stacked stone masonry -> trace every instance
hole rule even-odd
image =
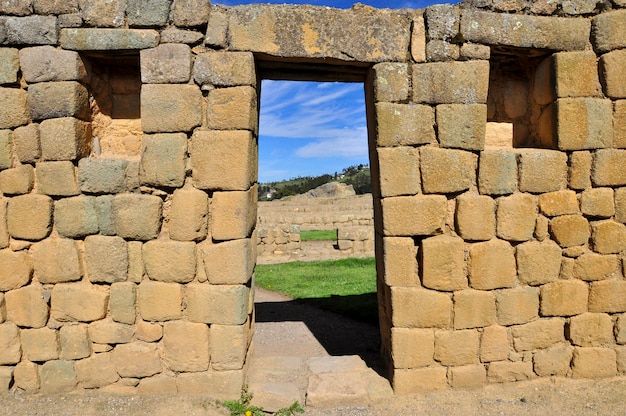
[[[622,1],[512,1],[478,0],[417,10],[377,10],[360,5],[347,10],[301,6],[248,6],[224,8],[204,0],[25,0],[0,3],[0,387],[47,393],[99,388],[106,391],[199,393],[221,399],[240,397],[254,324],[253,305],[256,230],[258,96],[262,69],[301,68],[311,79],[327,79],[320,68],[350,69],[347,81],[360,76],[367,94],[374,203],[382,350],[396,394],[436,389],[463,388],[542,377],[597,378],[626,374],[626,78],[626,3]],[[491,141],[491,123],[510,125],[513,136]]]

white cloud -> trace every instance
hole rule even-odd
[[[344,135],[342,136],[329,139],[315,140],[297,149],[295,153],[297,157],[308,158],[352,158],[359,157],[368,158],[368,152],[367,129],[363,127],[356,130],[349,132],[344,131]]]

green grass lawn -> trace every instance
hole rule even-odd
[[[295,299],[300,299],[325,309],[374,324],[378,325],[377,308],[375,259],[371,258],[362,259],[351,258],[333,261],[297,262],[267,265],[257,265],[255,270],[256,284],[264,288],[286,294]]]
[[[337,229],[331,230],[300,230],[300,237],[301,241],[337,241]]]

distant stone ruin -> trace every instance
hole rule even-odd
[[[626,2],[622,0],[477,0],[416,10],[378,10],[358,4],[348,11],[322,7],[257,5],[224,8],[207,0],[4,0],[0,6],[0,389],[49,393],[98,388],[113,392],[198,393],[220,399],[237,398],[244,383],[254,324],[252,278],[256,260],[258,96],[262,79],[363,82],[368,120],[382,353],[396,395],[439,389],[464,388],[543,377],[600,378],[626,374],[626,77]]]

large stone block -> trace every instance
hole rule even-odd
[[[384,235],[389,236],[401,236],[432,235],[441,233],[444,228],[447,211],[447,201],[444,195],[417,195],[415,196],[404,196],[385,198],[382,202]]]
[[[496,297],[494,293],[490,292],[474,290],[469,289],[455,292],[453,297],[454,303],[454,329],[461,329],[485,327],[495,324],[496,319]]]
[[[190,284],[186,286],[187,308],[187,316],[189,320],[193,322],[229,325],[241,325],[247,320],[249,296],[249,288],[242,285],[221,285],[199,284]]]
[[[496,232],[497,236],[503,239],[511,241],[526,241],[532,238],[535,227],[537,215],[537,200],[533,195],[527,194],[517,193],[507,197],[498,198],[497,217],[497,225]]]
[[[113,199],[112,206],[114,227],[118,235],[123,238],[133,240],[150,240],[156,238],[160,230],[161,225],[162,203],[161,198],[150,195],[127,194],[118,195]]]
[[[63,81],[59,82],[49,82],[30,85],[28,91],[28,99],[30,110],[30,114],[33,120],[38,120],[62,117],[75,117],[83,120],[87,120],[90,114],[89,102],[87,89],[79,83],[75,81]]]
[[[99,230],[95,204],[95,198],[79,196],[79,197],[68,198],[57,201],[55,205],[54,217],[56,229],[62,237],[71,238],[82,238],[86,236],[98,233]]]
[[[196,270],[196,244],[193,242],[183,242],[167,240],[155,240],[143,244],[142,253],[146,273],[150,279],[166,282],[172,282],[185,283],[189,282],[195,278]]]
[[[592,240],[594,251],[595,251],[601,254],[614,254],[619,253],[626,249],[626,225],[610,220],[606,220],[593,223],[591,224],[592,232]]]
[[[35,275],[40,283],[59,283],[80,280],[83,274],[79,251],[76,241],[68,239],[60,239],[56,238],[45,240],[34,245],[31,250],[34,266]]]
[[[434,359],[443,365],[448,366],[456,366],[474,364],[478,362],[478,358],[480,341],[480,337],[478,331],[474,330],[464,330],[460,331],[435,331],[435,338]]]
[[[10,242],[10,238],[8,229],[7,218],[7,212],[8,198],[0,198],[0,248],[4,248],[9,247]]]
[[[33,0],[33,9],[36,14],[49,15],[55,15],[77,13],[79,10],[79,5],[78,0]]]
[[[519,167],[520,173],[519,189],[523,192],[542,193],[556,191],[566,188],[568,175],[567,155],[561,152],[545,150],[543,151],[524,151],[520,153]]]
[[[124,25],[124,16],[126,4],[126,1],[122,0],[95,1],[83,0],[79,0],[79,4],[81,12],[81,17],[87,26],[102,27],[120,27]]]
[[[29,283],[32,276],[33,270],[32,262],[26,251],[14,252],[8,249],[0,250],[0,291],[5,291],[17,289]]]
[[[89,324],[88,329],[88,334],[91,341],[98,344],[121,344],[130,342],[134,334],[134,328],[130,325],[115,322],[108,319],[103,319]]]
[[[116,322],[124,323],[130,325],[135,323],[136,317],[136,284],[129,282],[124,283],[118,283],[112,284],[110,290],[109,309],[111,318]]]
[[[20,67],[19,64],[19,59],[18,50],[13,48],[0,48],[0,84],[11,84],[16,83],[18,79],[17,76]]]
[[[184,241],[196,241],[204,239],[207,234],[208,221],[209,199],[207,194],[202,191],[191,188],[176,190],[173,195],[169,213],[169,232],[171,240]]]
[[[549,283],[541,287],[541,307],[540,312],[542,316],[570,316],[580,314],[587,311],[587,304],[589,296],[589,289],[587,283],[577,280],[560,280],[560,281]]]
[[[227,87],[243,85],[256,86],[256,78],[254,58],[252,54],[248,52],[234,52],[212,53],[200,53],[196,57],[193,70],[193,75],[195,82],[201,85],[210,85],[218,87]]]
[[[617,256],[611,255],[601,255],[594,253],[586,253],[576,258],[574,265],[573,272],[574,277],[582,280],[589,281],[601,280],[609,278],[618,274],[620,265]]]
[[[342,10],[319,7],[311,7],[264,5],[257,5],[230,9],[229,34],[231,48],[235,50],[257,52],[283,57],[334,58],[345,61],[372,62],[394,62],[405,61],[410,41],[410,21],[403,16],[376,10],[366,13],[356,9]],[[374,28],[386,28],[381,31]],[[368,43],[361,42],[368,38]]]
[[[89,357],[92,352],[92,345],[88,335],[88,328],[86,324],[79,324],[75,325],[65,325],[61,327],[59,331],[61,350],[60,357],[64,360],[74,360]]]
[[[49,310],[48,305],[44,296],[44,291],[41,285],[34,284],[14,290],[5,293],[6,313],[8,320],[22,327],[40,328],[46,325],[49,315]]]
[[[8,203],[7,210],[7,224],[9,233],[13,238],[27,240],[37,241],[43,239],[48,236],[52,228],[52,218],[53,200],[47,196],[33,194],[29,194],[11,198]]]
[[[609,148],[613,142],[612,109],[612,103],[609,99],[589,98],[563,98],[557,100],[556,106],[558,148],[562,150],[573,150]]]
[[[17,0],[5,0],[0,6],[0,13],[10,15],[23,16],[32,14],[33,10],[32,5],[32,1],[25,2]]]
[[[552,217],[556,216],[578,214],[580,213],[579,204],[577,197],[576,192],[568,190],[551,192],[539,195],[538,201],[539,203],[539,208],[542,214],[548,217]]]
[[[626,150],[607,149],[605,150],[598,150],[594,156],[592,170],[592,181],[595,186],[621,186],[626,185],[626,173],[620,167],[626,160]]]
[[[614,102],[614,111],[613,115],[614,125],[614,139],[613,146],[617,148],[626,148],[626,100],[618,100]]]
[[[250,235],[256,221],[257,188],[256,185],[246,191],[218,192],[214,193],[210,203],[210,226],[211,234],[214,240],[220,241],[245,238]]]
[[[13,167],[12,154],[12,132],[9,130],[0,130],[0,169],[7,169]]]
[[[619,280],[604,280],[591,283],[589,293],[589,312],[594,312],[615,313],[626,312],[626,282]]]
[[[15,386],[29,393],[35,393],[40,389],[39,368],[37,364],[27,361],[22,361],[15,366],[13,375]]]
[[[56,360],[45,362],[41,367],[40,372],[41,392],[47,394],[63,393],[73,390],[77,383],[75,370],[73,361]]]
[[[415,62],[421,63],[426,61],[426,32],[425,21],[423,16],[418,14],[418,15],[413,17],[412,24],[412,28],[411,43],[410,48],[411,56]]]
[[[29,123],[30,120],[28,102],[28,95],[26,91],[20,89],[10,88],[0,88],[0,101],[6,103],[12,103],[12,105],[4,105],[0,110],[0,129],[7,129],[22,126]]]
[[[210,356],[209,335],[209,327],[205,324],[180,321],[171,321],[164,324],[162,344],[163,351],[162,356],[164,362],[170,370],[182,372],[192,372],[205,371],[208,369]]]
[[[600,95],[601,91],[598,75],[598,68],[596,55],[591,51],[561,52],[553,55],[554,62],[555,84],[556,93],[558,98],[575,97],[596,97]]]
[[[109,297],[108,293],[94,286],[81,283],[75,283],[73,284],[56,284],[52,290],[51,299],[51,313],[53,318],[61,322],[75,322],[73,321],[88,322],[95,321],[101,319],[106,315]]]
[[[126,190],[126,170],[129,165],[128,161],[123,159],[95,158],[81,158],[78,164],[78,180],[81,191],[86,193],[101,194],[109,194],[121,193]]]
[[[224,88],[215,89],[209,92],[207,103],[207,124],[209,128],[219,130],[248,130],[253,131],[257,130],[257,121],[258,119],[256,90],[252,87],[246,86],[240,86],[236,87]]]
[[[572,378],[606,378],[615,376],[617,373],[616,353],[614,349],[608,348],[587,348],[575,347],[571,366],[572,368]]]
[[[591,175],[592,157],[590,152],[581,151],[579,152],[574,152],[571,154],[569,166],[569,188],[576,190],[582,190],[591,187]]]
[[[422,285],[428,288],[437,290],[450,291],[459,290],[467,287],[467,278],[465,270],[465,249],[463,240],[461,238],[444,235],[423,239],[421,249],[422,267],[421,271]]]
[[[17,364],[20,360],[22,353],[18,327],[12,323],[4,323],[0,325],[0,365]]]
[[[456,389],[478,389],[483,387],[486,382],[486,368],[482,365],[468,365],[466,366],[454,367],[450,369],[450,373],[449,377],[451,386]]]
[[[172,376],[169,376],[161,374],[158,374],[152,377],[147,377],[140,380],[138,387],[139,393],[144,394],[146,393],[151,394],[168,394],[177,392],[176,378]]]
[[[481,152],[479,160],[478,186],[481,194],[498,195],[504,195],[513,193],[517,188],[517,178],[518,174],[517,169],[516,155],[512,152],[491,150]]]
[[[30,165],[18,165],[17,167],[0,171],[0,191],[6,195],[15,195],[28,194],[33,189],[34,181],[34,168]]]
[[[162,371],[162,364],[159,356],[158,345],[154,343],[148,343],[140,341],[136,341],[128,344],[121,344],[116,346],[111,353],[111,359],[118,374],[122,377],[149,377]]]
[[[444,390],[448,387],[447,382],[447,371],[445,367],[428,367],[430,368],[408,369],[394,369],[393,382],[394,393],[398,395],[420,394],[426,391],[433,391]]]
[[[201,189],[216,190],[233,190],[246,191],[256,179],[256,168],[257,146],[253,134],[249,131],[215,131],[198,130],[193,133],[190,149],[190,153],[194,186]]]
[[[404,63],[381,63],[373,66],[374,74],[374,94],[376,102],[393,102],[406,101],[409,96],[409,76],[408,65]]]
[[[467,62],[433,63],[420,64],[413,66],[413,95],[412,100],[419,103],[438,104],[472,104],[477,103],[482,104],[486,103],[488,86],[488,63],[480,61],[469,61]]]
[[[16,128],[13,132],[12,136],[15,153],[19,161],[23,163],[33,163],[39,160],[41,156],[41,151],[39,135],[39,124],[29,124],[29,125]]]
[[[452,312],[452,301],[449,295],[434,291],[419,288],[401,287],[391,287],[391,309],[393,313],[392,319],[393,327],[416,328],[449,328],[451,324]]]
[[[535,352],[533,359],[535,373],[541,377],[554,376],[566,376],[570,369],[570,365],[574,349],[570,346],[562,345]]]
[[[89,358],[78,361],[75,363],[78,385],[86,389],[99,388],[115,383],[120,377],[116,371],[111,358],[111,354],[107,353],[103,353],[101,354],[97,354]]]
[[[58,39],[57,16],[26,16],[24,17],[6,17],[0,20],[4,27],[2,43],[10,45],[56,45]]]
[[[380,184],[380,191],[382,197],[406,195],[414,195],[420,192],[421,188],[421,183],[419,165],[419,149],[407,146],[399,146],[401,147],[381,148],[377,148],[379,166]]]
[[[86,76],[86,71],[82,60],[77,52],[71,51],[60,50],[50,46],[40,46],[21,49],[19,55],[20,68],[27,83],[67,81],[76,81],[83,80]]]
[[[381,102],[376,104],[377,140],[377,146],[383,147],[426,144],[436,142],[434,127],[435,121],[435,113],[433,107],[422,105],[418,105],[398,104]]]
[[[176,283],[168,283],[162,282],[144,281],[138,286],[137,301],[139,313],[144,320],[149,321],[164,321],[182,318],[182,287]]]
[[[121,282],[127,280],[128,268],[128,247],[126,242],[120,237],[96,235],[98,236],[90,236],[86,238],[84,244],[85,260],[87,276],[92,283],[108,283]]]
[[[41,144],[41,155],[44,160],[73,160],[88,156],[91,149],[91,141],[92,135],[91,124],[72,117],[61,117],[42,121],[39,127],[39,137]]]
[[[210,0],[175,0],[172,9],[172,14],[173,22],[176,26],[183,27],[190,27],[199,26],[205,24],[208,20],[211,9],[211,4]]]
[[[600,53],[602,53],[621,48],[626,47],[626,24],[624,24],[626,17],[626,10],[614,10],[614,11],[595,16],[592,20],[592,25],[593,43],[596,50]]]
[[[469,152],[458,150],[452,150],[429,147],[423,147],[420,152],[420,161],[423,189],[425,193],[451,193],[463,191],[469,189],[475,180],[476,162],[476,156]]]
[[[415,368],[426,367],[434,364],[434,332],[432,329],[392,328],[391,333],[392,356],[394,368]]]
[[[564,341],[564,319],[555,318],[549,319],[542,319],[522,325],[512,327],[511,332],[513,339],[513,343],[516,351],[531,351],[539,349],[545,349],[553,346],[553,345]]]
[[[530,241],[517,246],[516,255],[518,271],[518,276],[521,283],[535,286],[556,281],[559,277],[562,262],[561,249],[557,244],[550,240],[546,240],[543,242]]]
[[[23,329],[20,333],[20,338],[22,346],[22,351],[23,357],[32,362],[38,362],[54,360],[59,358],[60,348],[58,332],[52,329],[45,327],[41,328],[35,329]]]
[[[189,81],[191,73],[191,67],[192,63],[190,47],[186,45],[173,43],[171,44],[162,44],[154,48],[140,51],[141,77],[142,83],[147,84],[185,83]]]
[[[159,33],[155,30],[123,29],[98,29],[76,28],[60,29],[59,39],[59,43],[63,49],[79,51],[133,50],[138,50],[150,48],[157,46],[159,42]]]
[[[515,284],[516,278],[516,266],[513,247],[508,242],[496,239],[485,242],[477,243],[471,245],[469,251],[469,281],[472,288],[483,290],[511,287]]]
[[[444,104],[436,106],[436,114],[438,130],[438,139],[441,146],[447,148],[458,148],[468,150],[483,150],[485,143],[485,135],[487,115],[487,106],[482,104],[472,104],[468,105],[456,104]]]
[[[610,315],[601,313],[583,313],[583,314],[572,317],[569,324],[567,336],[573,345],[585,347],[597,347],[609,344],[613,342],[613,322]]]
[[[487,362],[506,360],[509,355],[511,349],[508,338],[508,333],[506,328],[501,326],[494,325],[484,328],[481,336],[480,353],[480,362]]]
[[[537,318],[539,311],[539,292],[537,288],[523,287],[500,291],[497,295],[496,299],[497,311],[497,320],[499,324],[507,326],[526,323]]]
[[[467,10],[461,16],[461,34],[466,41],[482,44],[557,50],[583,50],[587,47],[591,29],[591,24],[587,18],[569,18],[533,16],[518,14],[508,14],[477,10]]]
[[[172,187],[179,187],[183,185],[185,176],[185,170],[187,150],[187,136],[183,133],[177,134],[166,134],[144,135],[142,142],[142,150],[140,166],[140,173],[141,183],[146,185]]]
[[[209,283],[214,284],[226,284],[230,285],[245,284],[250,280],[255,262],[253,256],[253,248],[250,239],[242,239],[223,242],[216,244],[206,244],[202,245],[202,256],[204,265],[204,269]]]
[[[535,377],[532,362],[528,361],[528,362],[521,361],[517,362],[501,361],[490,363],[487,372],[487,377],[489,382],[495,382],[500,383],[520,381],[528,380]]]
[[[41,162],[36,164],[37,191],[42,194],[54,196],[74,196],[80,193],[77,182],[74,165],[68,161],[57,161],[55,162]]]
[[[145,133],[184,132],[190,131],[201,124],[202,116],[202,95],[199,87],[191,85],[145,84],[143,84],[141,94],[141,104],[142,128]]]
[[[565,215],[554,218],[550,221],[550,231],[553,237],[561,247],[569,247],[582,245],[587,243],[591,235],[589,223],[582,215]]]
[[[384,251],[383,257],[384,265],[384,281],[389,286],[420,286],[418,274],[417,249],[412,238],[389,237],[385,237],[383,241]]]
[[[210,332],[211,342],[210,343],[211,367],[215,370],[221,371],[226,370],[237,370],[243,368],[244,363],[246,356],[248,344],[247,325],[241,325],[235,326],[231,325],[211,325]]]
[[[164,26],[168,20],[171,5],[173,0],[127,0],[126,12],[129,26],[134,27]]]

